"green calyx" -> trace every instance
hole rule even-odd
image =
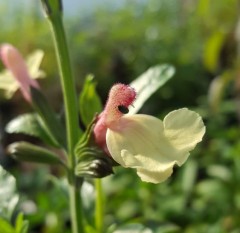
[[[113,169],[112,171],[113,164],[113,160],[102,150],[97,147],[94,140],[93,130],[95,121],[95,118],[90,124],[88,128],[81,138],[80,139],[75,148],[75,155],[76,159],[75,174],[76,176],[92,178],[100,178],[113,174]]]
[[[82,160],[78,161],[78,162],[75,168],[75,175],[80,177],[97,178],[102,178],[111,174],[113,174],[112,166],[111,165],[108,160],[103,158],[103,157],[98,156],[97,152],[94,152],[94,156],[87,154]]]

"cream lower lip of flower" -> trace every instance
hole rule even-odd
[[[172,174],[174,165],[176,164],[180,167],[187,159],[190,151],[195,147],[197,143],[201,141],[205,131],[205,127],[201,118],[198,114],[185,108],[170,112],[162,121],[157,118],[147,115],[139,114],[123,116],[113,127],[107,129],[106,140],[108,150],[114,160],[124,167],[135,168],[142,181],[154,183],[159,183],[164,181]]]

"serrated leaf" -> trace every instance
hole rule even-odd
[[[8,219],[10,219],[12,215],[13,211],[18,203],[19,197],[16,193],[16,182],[15,178],[0,166],[0,215]],[[0,225],[1,227],[1,223]]]
[[[134,107],[129,109],[129,114],[133,114],[137,113],[150,96],[155,92],[162,86],[174,75],[175,71],[174,67],[170,65],[166,64],[162,64],[164,65],[158,65],[150,68],[131,83],[130,82],[130,86],[134,88],[137,93],[137,97],[135,102],[133,103]]]
[[[95,83],[94,78],[92,75],[88,75],[85,80],[84,86],[79,98],[80,110],[81,118],[85,126],[89,125],[90,123],[93,119],[96,113],[100,113],[102,110],[102,106],[101,101],[96,91],[96,81]]]
[[[45,73],[39,68],[43,58],[44,54],[45,53],[41,50],[36,50],[27,57],[26,62],[27,68],[29,72],[31,78],[34,79],[41,78],[45,76]],[[4,96],[7,98],[11,98],[16,91],[18,90],[19,86],[18,82],[15,79],[12,74],[9,70],[4,69],[0,74],[0,90],[1,88],[4,92]]]
[[[28,113],[19,116],[10,121],[7,125],[5,129],[7,133],[20,133],[36,137],[40,139],[47,144],[57,147],[57,143],[55,141],[42,126],[40,120],[39,122],[39,118],[38,114],[34,113]]]

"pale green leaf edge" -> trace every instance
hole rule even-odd
[[[137,94],[137,97],[134,103],[133,102],[133,107],[129,109],[129,114],[133,114],[137,113],[152,94],[153,94],[169,80],[172,78],[175,72],[175,68],[171,65],[167,64],[163,64],[161,65],[157,65],[150,68],[132,82],[131,81],[130,86],[134,88]]]

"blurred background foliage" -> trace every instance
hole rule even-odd
[[[90,73],[94,75],[98,83],[97,89],[104,104],[109,88],[116,82],[129,83],[151,66],[164,63],[170,63],[176,67],[176,74],[167,84],[154,94],[140,112],[162,117],[169,111],[182,107],[188,107],[199,112],[204,118],[207,130],[204,140],[195,150],[186,164],[181,168],[176,168],[174,174],[167,182],[157,185],[142,183],[132,170],[117,168],[114,176],[104,178],[104,189],[106,194],[105,217],[106,226],[122,225],[131,222],[144,224],[155,229],[153,232],[216,233],[240,233],[240,132],[239,128],[240,112],[240,17],[240,2],[236,0],[221,0],[217,1],[205,0],[161,0],[135,1],[131,0],[116,8],[103,5],[96,7],[90,12],[66,17],[65,22],[71,57],[78,90],[80,93],[85,76]],[[54,176],[62,177],[62,172],[59,168],[17,163],[6,156],[5,146],[11,142],[22,139],[22,135],[9,136],[4,131],[5,124],[16,115],[31,111],[18,92],[11,100],[0,99],[0,125],[2,144],[0,157],[2,165],[16,177],[20,198],[18,209],[24,212],[26,219],[30,220],[30,232],[47,233],[55,233],[68,232],[69,225],[68,206],[64,185],[56,180]],[[62,111],[62,100],[54,51],[48,24],[44,19],[37,3],[33,2],[31,8],[25,9],[16,7],[9,9],[7,3],[0,5],[0,15],[1,27],[0,42],[10,42],[26,55],[39,48],[45,52],[42,68],[47,74],[47,78],[40,81],[43,90],[56,111]],[[92,187],[89,183],[82,193],[88,197],[85,201],[87,215],[91,215],[93,205],[90,194],[94,195]],[[27,139],[38,142],[35,138]]]

